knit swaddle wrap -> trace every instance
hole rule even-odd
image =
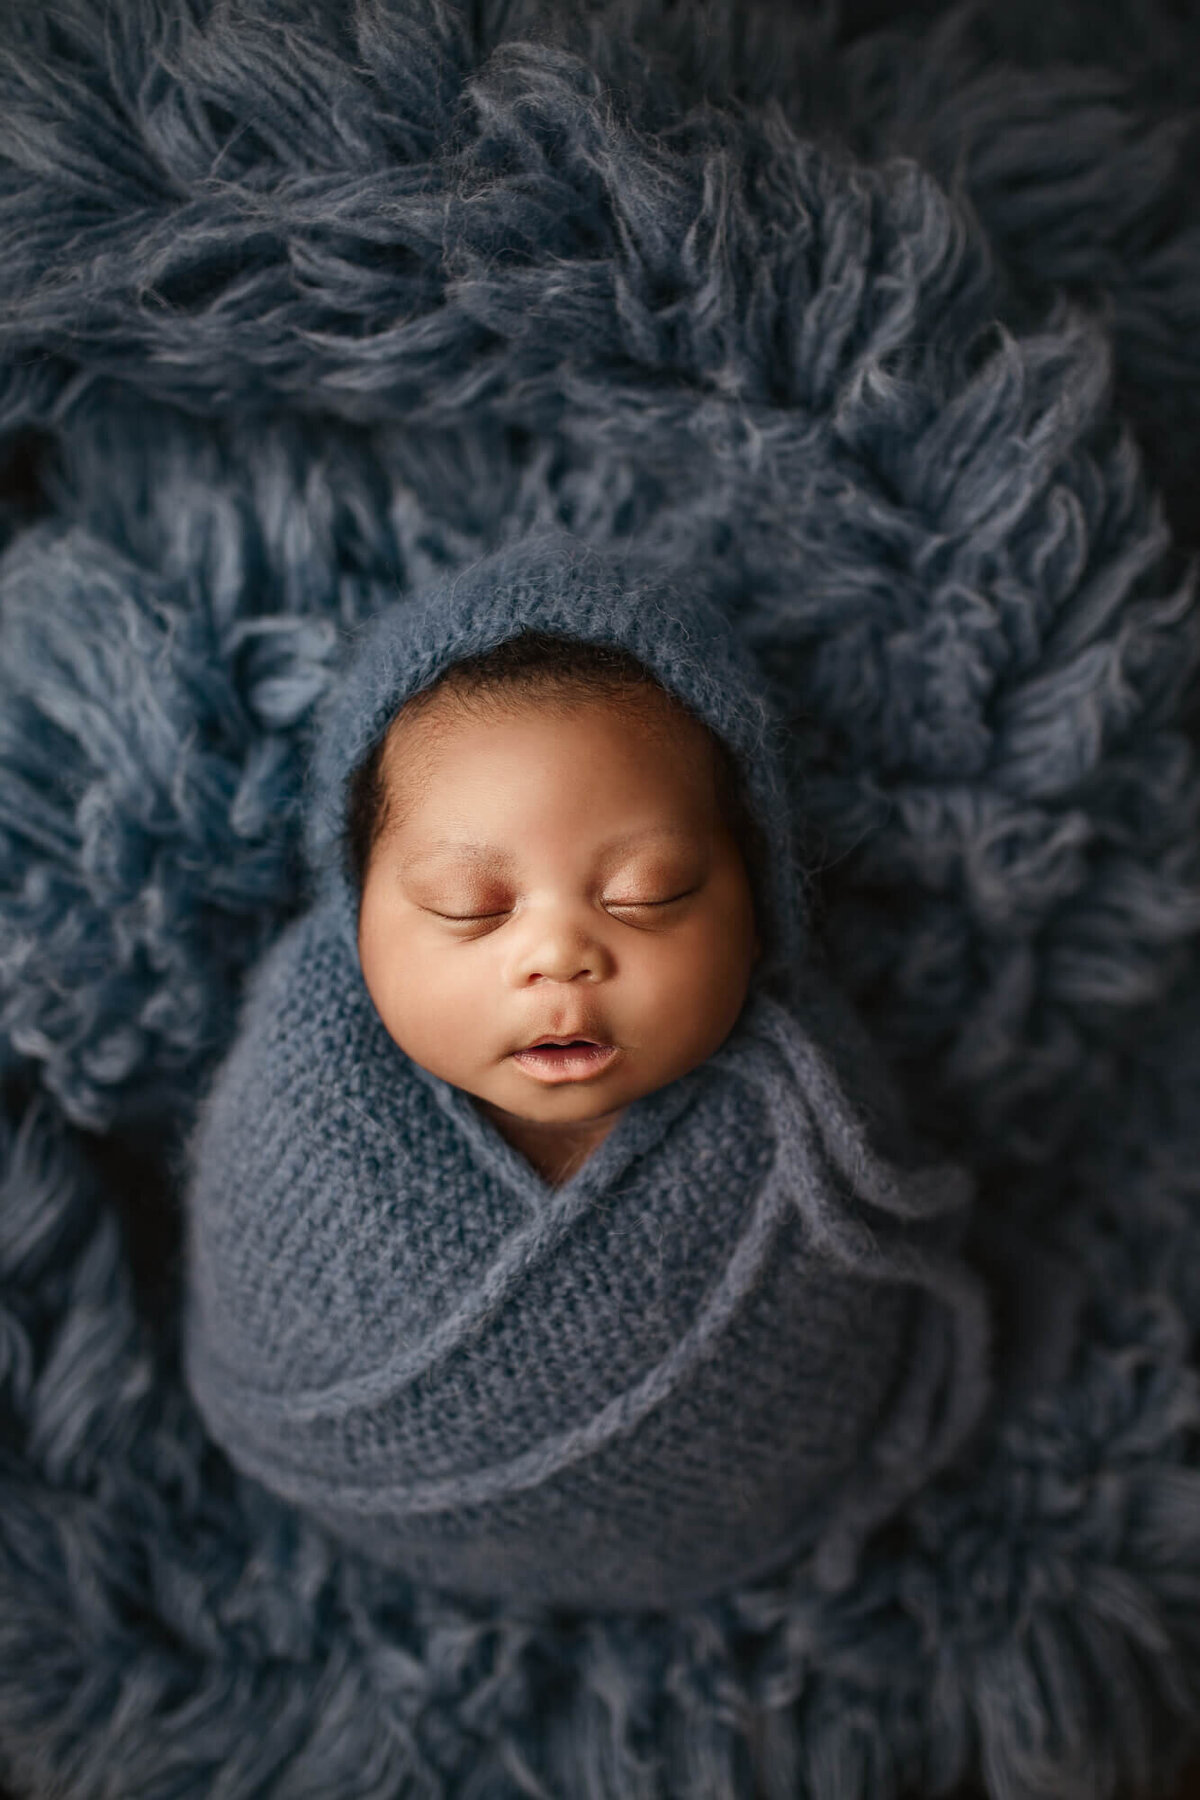
[[[957,1169],[897,1170],[880,1157],[790,995],[803,918],[775,746],[747,657],[715,608],[650,576],[557,540],[503,554],[379,620],[343,680],[318,746],[311,847],[324,876],[319,900],[277,943],[252,982],[240,1036],[212,1091],[195,1142],[186,1352],[189,1378],[212,1431],[238,1466],[364,1550],[437,1585],[473,1594],[600,1608],[677,1607],[759,1574],[794,1553],[815,1551],[822,1580],[847,1580],[864,1534],[963,1442],[985,1402],[986,1313],[979,1287],[955,1251],[970,1188]],[[407,1058],[389,1038],[364,987],[354,944],[354,899],[340,850],[348,778],[403,701],[451,662],[529,628],[624,644],[732,746],[775,857],[760,905],[772,944],[731,1035],[708,1062],[636,1103],[566,1185],[552,1189],[462,1093]]]

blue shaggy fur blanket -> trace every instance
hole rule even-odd
[[[0,1782],[38,1800],[883,1800],[981,1790],[995,1800],[1081,1800],[1160,1791],[1195,1745],[1200,1715],[1200,875],[1194,490],[1200,478],[1200,42],[1182,10],[1154,0],[913,6],[896,19],[737,0],[9,0],[0,25]],[[463,1600],[377,1569],[232,1470],[205,1433],[178,1369],[182,1149],[252,969],[308,901],[298,835],[311,723],[360,625],[415,588],[548,526],[706,577],[784,720],[814,940],[824,973],[856,1010],[923,1136],[977,1176],[980,1258],[1009,1297],[1004,1422],[905,1504],[842,1592],[817,1590],[799,1566],[682,1611],[609,1614]]]

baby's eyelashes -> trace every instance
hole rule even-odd
[[[476,914],[452,914],[438,911],[432,908],[422,908],[434,916],[449,922],[460,923],[477,923],[507,916],[505,911],[500,912]]]
[[[642,910],[670,906],[688,897],[699,890],[692,888],[660,900],[628,901],[609,900],[604,903],[609,910]]]
[[[673,906],[697,892],[698,888],[689,888],[683,892],[660,899],[634,900],[604,900],[602,904],[609,912],[649,912]],[[427,906],[423,910],[446,922],[461,924],[484,923],[509,916],[511,909],[472,913],[451,913]]]

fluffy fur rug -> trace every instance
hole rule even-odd
[[[997,1800],[1152,1792],[1194,1739],[1200,1714],[1200,867],[1192,492],[1200,475],[1200,225],[1196,35],[1164,4],[915,8],[896,24],[741,0],[131,0],[11,0],[0,17],[0,418],[6,459],[0,571],[0,1055],[6,1115],[0,1171],[0,1776],[36,1800],[435,1800],[888,1800],[975,1784]],[[787,714],[824,965],[859,1006],[928,1136],[976,1168],[987,1200],[986,1252],[1002,1270],[1015,1223],[1065,1279],[1007,1338],[1030,1349],[999,1430],[876,1542],[857,1587],[834,1598],[784,1577],[680,1616],[600,1617],[469,1607],[380,1575],[235,1478],[205,1437],[177,1376],[179,1150],[201,1086],[228,1039],[244,973],[303,901],[296,831],[307,728],[354,625],[423,579],[548,523],[707,571]],[[1060,1292],[1083,1327],[1073,1357],[1054,1342]]]

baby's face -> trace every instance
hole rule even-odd
[[[395,722],[383,761],[392,818],[372,853],[364,883],[357,941],[365,983],[388,1033],[412,1060],[475,1097],[502,1128],[506,1120],[567,1126],[614,1119],[628,1103],[675,1080],[716,1052],[738,1018],[758,951],[750,885],[740,851],[717,809],[710,745],[702,728],[687,718],[649,719],[638,710],[585,698],[566,715],[533,701],[473,714],[438,695],[428,712]],[[530,1051],[526,1048],[549,1035],[591,1039],[598,1049]]]

